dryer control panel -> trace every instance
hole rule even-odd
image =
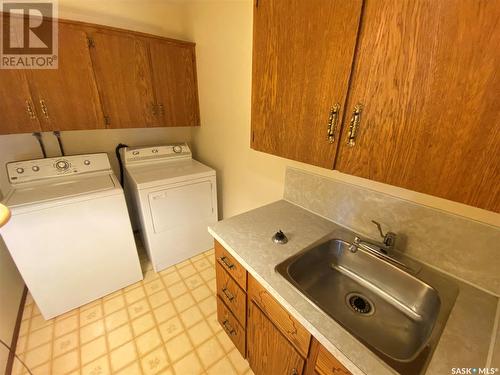
[[[149,161],[149,162],[157,160],[161,161],[184,158],[193,158],[189,147],[185,142],[181,144],[174,144],[149,147],[141,147],[125,148],[122,153],[125,164],[132,164],[138,162]]]
[[[106,153],[100,153],[96,154],[91,154],[67,156],[12,162],[7,163],[7,171],[9,180],[11,184],[26,182],[67,175],[74,175],[84,173],[110,170],[110,165],[108,157]]]

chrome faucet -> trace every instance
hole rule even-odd
[[[397,236],[396,233],[392,232],[383,233],[380,223],[373,220],[372,221],[377,227],[381,237],[384,240],[380,243],[363,240],[359,237],[355,236],[353,243],[349,247],[350,252],[356,252],[359,247],[372,252],[380,253],[386,255],[394,248]]]

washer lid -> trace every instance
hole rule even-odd
[[[154,187],[199,178],[215,175],[215,171],[211,168],[193,159],[187,159],[183,160],[178,160],[159,163],[136,165],[130,165],[126,167],[128,174],[131,178],[133,183],[140,189]]]
[[[19,206],[27,205],[51,201],[93,193],[117,188],[111,175],[107,174],[89,176],[76,178],[58,178],[50,181],[50,183],[39,183],[16,187],[6,199],[3,203],[11,208]]]

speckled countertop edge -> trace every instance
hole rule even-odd
[[[323,345],[336,356],[353,374],[386,375],[396,373],[337,323],[313,305],[279,274],[275,272],[274,267],[284,260],[325,236],[340,226],[335,223],[284,200],[281,200],[219,222],[209,228],[209,231],[248,271],[258,281]],[[443,370],[451,371],[451,367],[463,367],[466,363],[473,367],[486,366],[499,298],[457,281],[460,292],[437,347],[425,374],[443,373]],[[278,229],[283,229],[290,239],[287,245],[277,245],[270,241],[272,234]],[[476,342],[485,335],[488,337],[488,343]],[[482,312],[482,318],[479,322],[476,314],[478,309]],[[467,347],[467,343],[480,350],[472,351]],[[467,351],[466,362],[460,363]],[[466,328],[464,324],[474,326]],[[457,331],[462,334],[457,338]],[[467,332],[471,333],[468,338]]]

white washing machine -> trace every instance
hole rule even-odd
[[[2,203],[12,210],[11,220],[0,230],[2,236],[26,284],[45,319],[49,319],[122,288],[143,278],[122,188],[111,170],[107,155],[103,153],[13,162],[7,164],[8,175],[12,188]]]
[[[154,147],[136,148],[125,148],[121,150],[125,173],[125,191],[130,200],[131,210],[137,212],[145,247],[156,272],[209,249],[213,248],[213,240],[206,228],[217,221],[216,174],[214,170],[193,159],[187,143]]]

